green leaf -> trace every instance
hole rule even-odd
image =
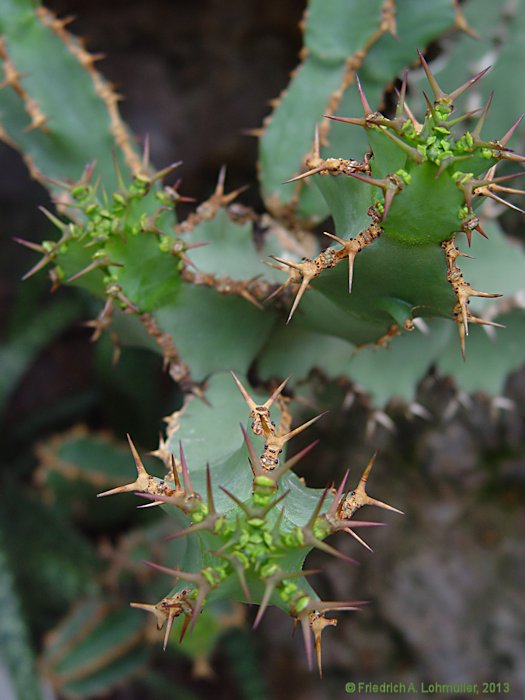
[[[173,256],[160,251],[157,237],[151,234],[142,233],[128,235],[125,239],[118,236],[112,236],[106,246],[111,261],[122,264],[123,268],[118,268],[118,281],[125,295],[143,312],[150,312],[176,300],[180,282],[180,278],[177,262]]]
[[[353,352],[353,345],[342,339],[307,330],[295,324],[291,327],[282,326],[275,331],[270,341],[260,354],[257,364],[258,375],[264,380],[272,378],[292,375],[290,382],[293,384],[308,376],[311,370],[319,367],[326,376],[334,378],[343,372]]]
[[[78,179],[86,165],[96,159],[103,184],[111,190],[118,187],[111,154],[115,152],[122,168],[126,168],[122,151],[116,135],[112,130],[112,120],[107,107],[101,96],[102,91],[110,92],[109,84],[98,74],[95,81],[73,52],[81,46],[76,38],[69,34],[70,47],[60,39],[59,34],[48,27],[41,21],[33,3],[26,0],[0,0],[0,29],[8,55],[20,77],[21,86],[46,119],[43,130],[38,128],[30,129],[31,120],[19,95],[10,86],[0,91],[1,123],[9,138],[26,156],[33,168],[49,177]],[[125,127],[121,125],[121,136],[127,138],[129,152],[134,153]],[[56,193],[62,191],[48,181],[47,186]]]
[[[506,314],[497,316],[494,320],[505,325],[505,329],[496,329],[496,333],[488,335],[483,328],[470,324],[466,347],[466,359],[465,363],[452,343],[444,349],[437,361],[437,368],[442,374],[454,377],[457,386],[464,391],[471,392],[478,391],[497,396],[502,392],[509,373],[521,367],[525,362],[525,315],[522,309],[516,309]]]
[[[190,244],[194,243],[205,242],[210,244],[203,247],[189,250],[187,255],[195,265],[199,272],[213,274],[218,277],[229,277],[235,280],[247,280],[262,274],[268,275],[269,269],[261,263],[261,256],[257,251],[254,244],[251,223],[237,223],[231,219],[226,209],[221,208],[212,219],[205,220],[200,223],[192,230]]]
[[[326,108],[328,97],[340,85],[344,71],[344,64],[327,65],[310,56],[297,70],[279,105],[273,114],[270,122],[260,142],[260,178],[262,194],[268,207],[271,211],[290,203],[294,196],[295,188],[293,184],[282,184],[301,170],[305,154],[310,150],[313,141],[315,125],[319,122]]]
[[[0,657],[7,670],[17,697],[26,700],[42,700],[42,695],[39,685],[37,669],[28,633],[17,594],[8,556],[4,545],[5,533],[0,529],[0,602],[2,609],[2,615],[0,625]]]
[[[129,446],[126,441],[117,441],[106,433],[89,432],[80,426],[40,444],[37,451],[40,462],[38,474],[40,483],[44,486],[48,497],[52,499],[54,506],[63,516],[103,530],[123,523],[133,516],[136,504],[130,499],[123,498],[110,501],[106,499],[95,501],[96,494],[122,484],[133,482],[136,477],[136,470]],[[153,473],[158,472],[158,463],[145,455],[144,460],[147,470]]]
[[[455,344],[450,342],[451,335],[456,330],[450,321],[436,319],[429,324],[430,332],[426,335],[416,330],[393,339],[387,350],[372,347],[357,350],[347,368],[346,374],[359,389],[369,394],[374,405],[380,407],[384,406],[394,396],[410,402],[414,397],[417,384],[425,375],[436,358],[448,347]],[[455,354],[460,355],[459,347],[454,347]]]
[[[107,693],[114,687],[138,673],[147,663],[149,653],[144,644],[144,618],[128,607],[112,610],[105,605],[89,600],[84,602],[71,613],[53,633],[50,644],[45,648],[43,658],[44,666],[65,697],[88,699],[103,692]]]
[[[189,364],[194,381],[201,381],[214,371],[228,369],[245,374],[258,350],[265,341],[274,323],[274,315],[270,312],[262,312],[253,305],[238,296],[218,294],[215,289],[182,282],[176,304],[159,309],[154,315],[161,329],[171,335],[180,352],[182,359]]]
[[[293,200],[295,188],[291,185],[282,188],[282,183],[298,172],[302,165],[303,158],[311,147],[315,125],[322,117],[331,95],[341,86],[347,58],[364,49],[378,30],[380,24],[382,0],[375,0],[365,3],[355,0],[315,0],[310,3],[305,32],[305,45],[308,51],[305,61],[300,65],[274,113],[260,142],[260,177],[263,196],[271,210],[277,209]]]
[[[344,62],[348,56],[353,55],[367,43],[378,27],[384,0],[371,0],[365,3],[355,0],[310,0],[306,20],[304,35],[304,42],[307,50],[321,60],[328,62]]]

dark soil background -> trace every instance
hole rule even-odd
[[[407,419],[402,407],[390,407],[395,432],[379,426],[365,439],[368,408],[362,400],[331,414],[329,425],[317,428],[324,447],[305,460],[302,472],[313,485],[324,485],[351,465],[354,480],[376,447],[381,453],[369,483],[372,495],[403,509],[407,515],[372,514],[389,524],[368,536],[374,555],[343,537],[337,546],[361,561],[361,567],[348,567],[323,555],[312,554],[308,564],[323,569],[315,581],[321,595],[327,599],[367,598],[371,604],[360,614],[341,615],[338,627],[324,633],[324,681],[307,672],[299,637],[291,639],[289,619],[271,609],[249,643],[227,642],[213,656],[214,679],[193,680],[189,662],[158,659],[157,665],[173,685],[173,698],[268,697],[285,700],[347,697],[346,682],[478,683],[509,682],[510,693],[487,692],[484,697],[525,698],[525,507],[525,369],[509,378],[504,401],[458,396],[449,380],[431,376],[421,385],[417,400],[431,412],[433,420]],[[241,132],[260,125],[270,108],[268,103],[285,87],[302,42],[298,25],[305,3],[297,0],[262,3],[239,0],[188,2],[161,0],[141,1],[55,0],[46,3],[60,15],[78,15],[70,29],[85,38],[91,52],[108,54],[98,67],[125,97],[120,111],[139,139],[149,133],[153,161],[159,167],[181,158],[182,192],[201,200],[211,193],[221,164],[228,165],[228,188],[251,185],[241,200],[261,211],[256,179],[256,141]],[[173,390],[158,360],[123,358],[124,368],[103,382],[97,373],[98,360],[86,329],[78,325],[88,312],[59,337],[33,364],[10,402],[4,435],[12,437],[3,456],[14,460],[29,482],[34,465],[33,442],[81,421],[93,427],[108,427],[120,436],[129,429],[146,449],[154,448],[162,417],[172,410]],[[36,206],[47,203],[47,193],[29,179],[19,155],[1,147],[0,200],[2,215],[0,321],[7,324],[19,295],[19,278],[31,264],[27,252],[11,243],[11,234],[37,241],[46,228]],[[156,401],[138,413],[124,408],[126,371],[138,361]],[[132,684],[112,694],[112,700],[159,699],[170,696]],[[346,388],[335,384],[324,388],[319,377],[319,403],[343,406]],[[250,695],[250,678],[243,677],[243,654],[254,654],[261,674]],[[34,312],[48,300],[44,280],[31,283]],[[444,692],[430,697],[465,699],[468,693]],[[395,695],[370,692],[355,695],[372,700]]]

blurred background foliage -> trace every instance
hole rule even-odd
[[[499,398],[457,392],[452,381],[432,371],[416,390],[421,416],[407,416],[404,405],[391,402],[384,414],[371,413],[365,395],[355,395],[348,383],[313,377],[319,407],[343,406],[316,430],[322,444],[301,468],[312,485],[323,486],[350,464],[354,472],[379,447],[376,494],[403,509],[407,515],[369,537],[376,554],[359,551],[361,566],[355,569],[311,554],[309,565],[323,567],[317,586],[325,599],[353,596],[371,600],[369,608],[325,635],[324,681],[306,672],[299,640],[290,637],[289,621],[270,611],[256,635],[249,631],[240,608],[216,609],[180,647],[174,639],[164,654],[154,624],[127,607],[129,599],[152,600],[163,595],[156,576],[142,567],[141,560],[159,556],[170,566],[169,545],[158,545],[171,526],[156,508],[137,515],[131,495],[112,502],[95,501],[95,493],[118,483],[130,473],[130,459],[123,438],[128,431],[143,451],[155,449],[163,417],[180,405],[182,396],[162,368],[162,358],[145,350],[126,348],[113,366],[113,348],[107,337],[94,344],[82,322],[97,314],[92,300],[77,289],[59,289],[51,299],[43,275],[19,282],[28,265],[26,252],[13,243],[11,235],[38,241],[50,237],[49,225],[37,208],[49,204],[46,191],[30,179],[19,155],[2,145],[0,179],[2,226],[0,262],[0,398],[2,467],[0,497],[0,597],[2,601],[0,697],[9,697],[7,668],[22,700],[39,697],[94,698],[103,693],[114,700],[220,698],[342,698],[347,680],[442,682],[509,681],[512,699],[525,695],[525,548],[523,539],[525,480],[525,369],[511,374]],[[251,184],[242,201],[261,212],[256,173],[257,141],[241,132],[261,124],[269,109],[268,102],[286,86],[302,44],[299,23],[306,3],[296,0],[267,3],[208,0],[198,3],[162,0],[103,3],[93,0],[54,0],[46,4],[60,16],[77,15],[72,31],[86,38],[90,51],[109,54],[101,69],[124,96],[121,113],[136,134],[149,134],[154,163],[183,159],[183,192],[201,201],[213,190],[219,169],[226,162],[230,188]],[[484,43],[456,33],[429,45],[427,55],[443,68],[443,82],[460,83],[487,53],[515,47],[497,75],[497,101],[511,124],[525,95],[517,70],[525,43],[524,10],[518,2],[503,3],[511,24],[490,17],[496,3],[474,0],[463,4],[471,25],[479,24]],[[506,231],[523,238],[522,219],[509,213],[503,218]],[[340,542],[344,552],[355,553],[353,544]]]

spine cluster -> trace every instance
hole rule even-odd
[[[232,375],[248,407],[251,432],[265,440],[264,453],[258,457],[244,426],[243,433],[253,478],[251,496],[245,501],[219,483],[219,487],[231,501],[232,509],[221,513],[216,508],[210,466],[206,465],[206,495],[198,494],[193,487],[182,444],[178,459],[170,455],[170,469],[165,479],[160,480],[148,474],[131,440],[130,445],[138,475],[134,482],[100,493],[100,497],[133,492],[149,501],[148,506],[174,506],[187,517],[188,525],[171,537],[202,536],[206,556],[200,571],[187,571],[146,562],[154,568],[175,578],[175,588],[157,604],[132,602],[132,606],[154,613],[159,629],[166,624],[164,643],[165,648],[176,617],[184,616],[180,637],[193,628],[205,603],[222,597],[222,588],[231,593],[233,579],[241,601],[260,605],[253,626],[258,626],[268,605],[274,604],[289,612],[295,624],[301,624],[308,662],[311,667],[314,644],[321,673],[321,634],[324,628],[337,623],[324,615],[330,611],[360,609],[365,601],[320,601],[304,578],[315,572],[302,569],[303,559],[313,547],[350,562],[355,561],[325,542],[327,537],[338,531],[347,532],[368,549],[367,543],[354,531],[359,528],[376,526],[382,523],[352,520],[354,515],[362,506],[371,505],[400,513],[396,508],[368,496],[365,487],[375,458],[368,465],[355,489],[346,489],[349,471],[344,475],[337,489],[330,485],[322,491],[306,523],[294,523],[287,509],[291,491],[283,486],[283,477],[315,444],[310,445],[292,458],[282,461],[283,446],[290,440],[322,416],[317,417],[290,431],[291,417],[282,393],[286,382],[277,387],[263,404],[256,404],[237,377]],[[270,410],[276,401],[281,405],[281,418],[277,426],[271,417]],[[220,474],[213,477],[220,482]]]

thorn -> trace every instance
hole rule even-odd
[[[170,457],[170,459],[171,471],[175,488],[178,490],[182,490],[181,485],[176,467],[175,459],[173,454],[171,452]]]
[[[308,668],[311,672],[313,664],[313,658],[312,640],[310,634],[310,626],[308,618],[303,615],[299,618],[300,620],[301,626],[306,655],[307,659]]]
[[[333,626],[337,625],[337,619],[326,619],[323,614],[310,613],[309,619],[310,627],[313,633],[315,645],[316,657],[320,678],[322,678],[322,651],[321,636],[324,629],[328,626]]]
[[[382,522],[357,520],[355,521],[351,519],[337,520],[337,528],[333,531],[335,532],[340,529],[344,529],[347,527],[351,529],[365,527],[365,528],[372,527],[384,527],[386,524]]]
[[[312,609],[325,612],[339,610],[356,611],[360,610],[361,606],[367,605],[369,601],[314,601],[312,604]]]
[[[248,450],[249,456],[249,460],[250,464],[254,477],[256,477],[264,474],[264,470],[261,469],[259,465],[259,461],[254,449],[253,445],[242,423],[240,425],[244,440]]]
[[[470,111],[456,117],[457,118],[446,120],[447,127],[451,127],[456,125],[466,120],[470,119],[477,114],[483,109],[481,108],[477,108]],[[469,155],[467,156],[463,156],[462,159],[465,159],[471,156]]]
[[[219,172],[217,183],[215,188],[214,195],[218,198],[222,198],[224,195],[224,186],[226,174],[226,165],[222,165]]]
[[[504,147],[511,138],[517,128],[521,123],[525,115],[523,113],[515,122],[502,138],[497,143]]]
[[[68,226],[43,206],[38,206],[39,210],[44,214],[53,225],[63,232],[68,228]]]
[[[141,603],[130,602],[130,606],[136,609],[140,609],[151,613],[155,616],[157,623],[157,629],[160,630],[165,622],[165,617],[156,605]]]
[[[345,240],[338,237],[328,232],[324,231],[323,233],[329,237],[335,240],[343,246],[348,252],[348,290],[350,294],[352,290],[353,278],[353,272],[355,259],[359,250],[359,245],[357,244],[352,247],[349,242],[356,239]]]
[[[369,497],[366,491],[366,486],[368,478],[377,456],[377,450],[371,458],[365,468],[357,486],[353,491],[346,495],[337,512],[338,515],[343,515],[344,519],[348,519],[360,508],[365,505],[371,505],[401,514],[405,514],[400,510],[395,508],[379,500]]]
[[[291,469],[318,444],[321,440],[317,439],[308,445],[295,455],[284,462],[282,466],[277,468],[273,473],[273,478],[277,481],[287,471]]]
[[[403,73],[402,83],[400,91],[397,92],[398,98],[398,103],[396,109],[395,116],[396,120],[401,120],[405,109],[405,101],[407,85],[408,76],[408,72],[406,69]]]
[[[314,133],[314,139],[312,151],[312,157],[315,159],[320,159],[320,142],[319,125],[316,123]]]
[[[191,618],[187,615],[185,615],[185,619],[182,628],[181,633],[179,637],[179,645],[183,640],[189,625]]]
[[[147,492],[150,481],[152,478],[147,472],[133,443],[129,434],[127,434],[128,442],[130,447],[137,471],[137,479],[132,483],[111,489],[107,491],[97,494],[97,498],[112,495],[119,493],[138,492]]]
[[[155,174],[151,176],[151,182],[155,182],[155,181],[163,179],[174,170],[182,165],[182,161],[178,161],[173,163],[161,170],[156,172]]]
[[[196,585],[201,585],[203,581],[203,577],[201,573],[196,573],[181,571],[179,568],[175,569],[163,566],[150,561],[145,560],[143,563],[147,566],[155,570],[175,577],[192,583]]]
[[[485,75],[491,68],[491,66],[487,67],[478,73],[473,77],[457,88],[447,96],[449,100],[453,103],[459,96],[469,89]]]
[[[291,284],[293,280],[290,277],[286,282],[277,287],[272,293],[263,300],[264,304],[268,302],[272,299],[280,294],[286,288]],[[276,267],[269,263],[265,262],[265,264],[271,267]],[[283,268],[279,268],[279,269],[284,271]]]
[[[149,476],[141,460],[137,450],[129,434],[127,434],[127,439],[129,444],[139,477],[142,475]]]
[[[168,614],[165,634],[163,642],[163,651],[165,651],[167,647],[174,619],[174,614]]]
[[[185,457],[181,441],[179,441],[180,458],[182,477],[186,496],[192,495],[194,493],[193,488],[191,482],[190,476]]]
[[[482,113],[475,128],[472,133],[472,136],[475,142],[480,138],[482,128],[483,128],[493,97],[495,91],[491,91],[488,98]]]
[[[477,40],[481,40],[481,36],[469,25],[461,9],[461,7],[456,1],[455,6],[455,27],[469,36]]]
[[[335,557],[343,560],[347,562],[355,565],[359,565],[359,562],[349,556],[344,554],[330,545],[323,541],[313,536],[305,537],[305,541],[310,545]]]
[[[232,376],[251,411],[256,412],[259,407],[249,395],[242,384],[233,371],[230,372]],[[288,377],[276,388],[272,394],[263,405],[266,410],[270,409],[276,399],[282,392],[290,378]]]
[[[250,508],[235,495],[226,488],[220,485],[220,489],[232,500],[242,509],[245,514],[251,517],[252,515]]]
[[[368,545],[364,539],[363,539],[356,533],[350,528],[344,528],[344,531],[352,536],[363,546],[368,550],[373,553],[373,549]]]
[[[231,374],[237,386],[249,408],[251,412],[255,411],[257,405],[250,396],[234,372],[230,370],[230,374]]]
[[[269,410],[273,404],[276,399],[280,396],[290,378],[289,375],[274,391],[267,401],[264,403],[264,407]]]
[[[198,200],[194,197],[183,195],[178,194],[178,188],[180,187],[182,180],[180,177],[171,188],[171,189],[175,195],[175,201],[178,203],[183,202],[192,203]]]
[[[292,620],[292,630],[291,634],[292,638],[294,637],[297,626],[298,620],[298,618],[294,617]]]
[[[96,159],[87,164],[82,175],[81,180],[84,184],[88,185],[90,184],[96,168],[97,163]],[[94,189],[98,188],[99,181],[98,179]]]
[[[246,598],[249,603],[253,602],[251,594],[247,585],[246,578],[244,572],[244,568],[242,562],[234,555],[226,554],[220,551],[210,551],[211,555],[217,556],[226,560],[230,562],[237,574],[241,587]]]
[[[412,124],[417,134],[421,132],[423,128],[423,124],[420,123],[415,117],[408,105],[405,98],[403,106],[405,112]],[[396,90],[396,94],[400,97],[400,93]]]
[[[411,146],[387,129],[383,133],[392,141],[398,145],[413,161],[419,164],[425,162],[425,157],[415,148]]]
[[[271,421],[269,410],[277,398],[282,392],[290,377],[284,380],[274,391],[264,404],[258,405],[250,396],[236,375],[231,371],[232,376],[248,406],[250,410],[250,416],[253,420],[252,431],[258,435],[264,434],[265,438],[276,431]]]
[[[382,219],[383,223],[386,220],[393,200],[395,195],[397,194],[398,190],[391,189],[387,189],[384,195],[384,199]]]
[[[492,188],[498,192],[503,192],[511,194],[523,195],[525,194],[525,190],[507,187],[505,186],[496,185]],[[521,176],[521,174],[525,174],[525,173],[520,173]]]
[[[13,240],[17,243],[29,249],[41,254],[45,254],[45,249],[43,246],[27,240],[16,237],[13,237]]]
[[[495,194],[494,192],[488,191],[484,195],[513,210],[517,211],[522,214],[525,214],[525,211],[519,207],[504,199]],[[487,238],[487,236],[481,231],[480,227],[475,228]],[[515,193],[520,193],[521,195],[521,191],[515,191]],[[505,189],[510,189],[509,187]]]
[[[439,85],[433,75],[421,51],[417,48],[417,52],[424,71],[426,75],[428,81],[434,94],[435,100],[437,101],[448,96],[441,89]]]
[[[31,269],[22,276],[22,281],[25,281],[45,267],[50,261],[50,257],[44,256],[41,260],[34,265]]]
[[[482,236],[488,240],[489,237],[487,235],[480,225],[478,224],[474,229],[474,231],[476,231],[482,235]],[[469,242],[469,248],[470,246],[470,240]]]
[[[150,165],[150,138],[147,132],[144,138],[144,145],[142,159],[142,167],[144,172],[148,172]]]
[[[525,162],[525,156],[509,151],[499,151],[499,155],[497,156],[501,159],[508,160],[512,162]]]
[[[349,475],[350,470],[348,468],[335,494],[332,502],[326,514],[327,518],[336,516],[338,507],[344,488],[347,479]]]
[[[503,324],[491,321],[486,319],[480,318],[470,315],[469,318],[469,322],[479,325],[495,328],[500,328],[502,329],[507,327]]]
[[[306,260],[301,263],[297,263],[285,260],[276,256],[270,256],[270,257],[280,263],[285,265],[298,272],[302,278],[301,284],[296,296],[286,323],[289,323],[303,295],[312,279],[318,276],[320,273],[314,261],[310,260]]]
[[[74,185],[70,183],[64,182],[47,175],[41,175],[42,179],[43,179],[59,188],[64,190],[70,192]]]
[[[200,613],[206,596],[209,590],[209,585],[203,585],[199,588],[199,592],[193,609],[190,626],[190,632],[192,632],[194,628],[198,618],[199,613]]]
[[[295,182],[309,177],[322,171],[326,169],[326,164],[321,164],[323,165],[318,166],[298,175],[291,178],[287,180],[285,180],[283,184],[287,184]]]
[[[278,262],[296,270],[302,273],[302,270],[301,263],[297,262],[287,261],[277,256],[271,255],[270,257]]]
[[[266,580],[265,588],[263,594],[261,601],[260,606],[253,624],[252,629],[256,629],[258,626],[266,610],[275,587],[279,579],[270,576]]]
[[[356,172],[348,172],[348,175],[365,183],[374,186],[381,188],[384,192],[387,186],[387,182],[386,178],[379,179],[366,175]],[[341,242],[342,238],[338,241]]]
[[[165,541],[169,541],[191,535],[197,532],[204,530],[212,531],[213,529],[210,524],[206,519],[198,523],[195,523],[188,527],[174,534],[165,537]]]
[[[324,490],[309,519],[305,527],[308,530],[313,531],[314,526],[327,495],[330,486],[326,486]]]
[[[211,241],[201,241],[199,242],[192,242],[184,243],[184,247],[186,251],[189,250],[206,246],[211,245]],[[192,202],[196,200],[192,198]]]
[[[206,481],[207,499],[208,515],[216,515],[217,512],[215,506],[212,489],[210,469],[209,462],[206,465]]]
[[[260,139],[264,136],[265,130],[263,127],[256,127],[252,128],[246,128],[241,130],[241,134],[245,136],[255,137]]]
[[[143,509],[155,507],[160,506],[164,504],[164,501],[154,500],[153,502],[136,506],[137,509]],[[152,496],[154,498],[156,497],[151,494],[146,494],[136,493],[135,495],[139,496],[140,497],[148,497]]]
[[[273,434],[267,437],[266,443],[264,447],[264,452],[259,461],[260,465],[265,469],[265,472],[272,471],[278,466],[278,456],[286,443],[309,426],[324,415],[324,413],[317,416],[306,423],[285,434]]]
[[[466,353],[465,342],[466,332],[463,324],[458,320],[458,331],[460,342],[460,347],[462,358],[465,363],[466,360]]]
[[[273,500],[270,504],[265,507],[264,507],[263,511],[264,515],[265,515],[289,495],[291,490],[289,489],[282,494],[277,498]]]
[[[285,442],[287,442],[294,437],[302,432],[311,425],[313,424],[329,412],[330,411],[324,411],[300,426],[291,431],[284,436]]]
[[[112,155],[113,167],[115,172],[117,184],[119,189],[121,193],[125,193],[127,190],[122,173],[122,172],[115,149],[112,149]]]
[[[429,112],[433,119],[434,123],[438,124],[440,123],[440,119],[438,117],[436,113],[435,107],[431,102],[428,97],[425,91],[422,91],[423,96],[427,105]]]
[[[371,121],[364,118],[355,118],[343,117],[332,115],[325,114],[324,117],[332,120],[333,121],[355,125],[362,127],[368,127]]]
[[[475,189],[481,188],[487,186],[495,186],[497,190],[499,187],[499,183],[507,181],[523,176],[525,173],[524,171],[507,174],[502,176],[494,177],[496,165],[489,169],[484,179],[478,180],[474,180],[475,185]],[[517,191],[520,193],[522,191]]]
[[[286,322],[287,326],[290,322],[312,278],[304,276],[302,281],[293,303],[288,317]]]
[[[360,99],[365,115],[365,117],[369,115],[374,113],[374,111],[370,106],[368,102],[362,87],[359,77],[356,72],[355,76],[359,94]]]
[[[99,268],[104,264],[102,260],[94,260],[84,268],[67,279],[68,283],[72,282],[76,280],[94,270]]]

